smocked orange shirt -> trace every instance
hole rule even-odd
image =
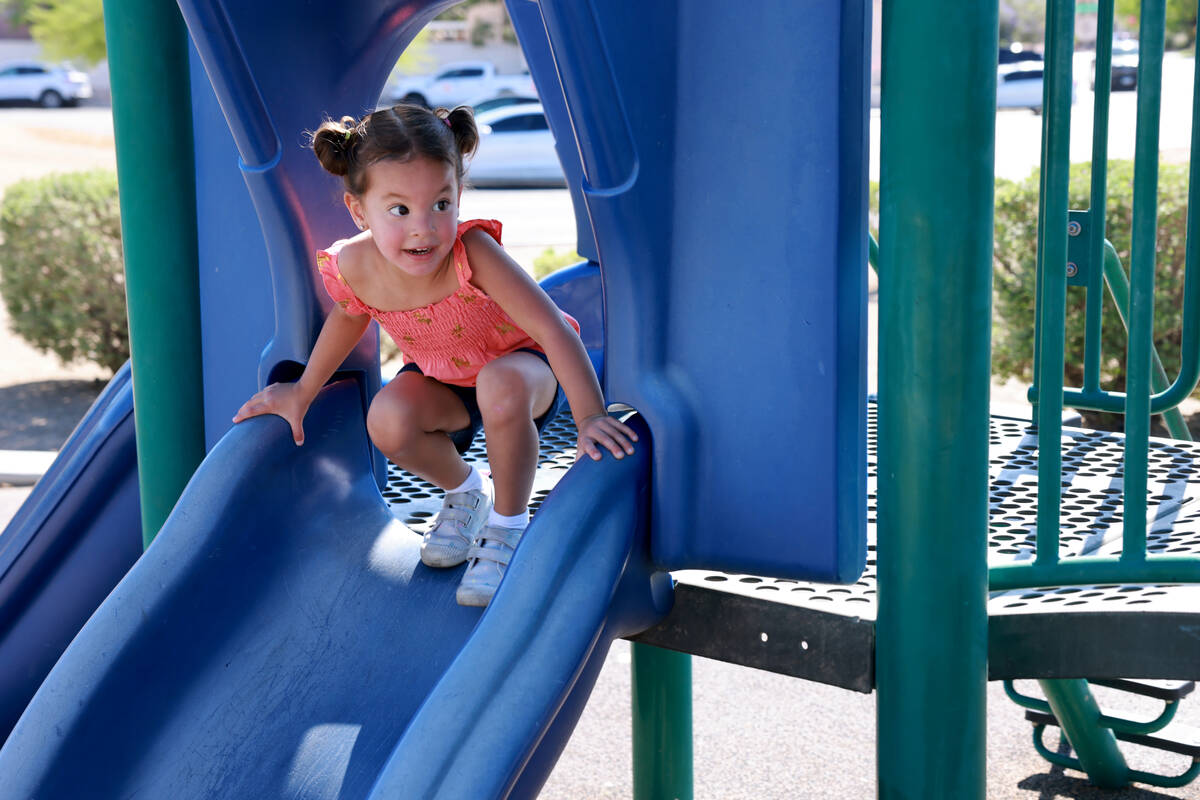
[[[452,252],[459,288],[440,301],[421,308],[400,310],[379,310],[368,305],[357,297],[338,269],[338,254],[346,240],[340,240],[317,254],[317,267],[328,295],[352,315],[368,314],[381,325],[397,344],[406,363],[415,362],[425,375],[445,383],[461,386],[474,386],[478,372],[487,362],[520,349],[543,350],[491,298],[470,282],[472,273],[462,236],[468,230],[478,226],[500,243],[502,223],[494,220],[470,220],[459,224]],[[578,322],[564,312],[563,316],[578,334]]]

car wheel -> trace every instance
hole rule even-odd
[[[60,93],[54,90],[46,90],[40,96],[38,101],[40,106],[44,108],[61,108],[64,104],[64,98]]]
[[[428,107],[428,103],[426,99],[422,94],[414,92],[410,92],[403,97],[403,102],[415,104],[426,107]]]

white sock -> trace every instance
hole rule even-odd
[[[447,494],[454,493],[461,493],[476,490],[481,490],[485,488],[485,478],[475,465],[470,465],[470,472],[466,479],[458,486],[447,491]]]
[[[509,516],[498,514],[493,508],[490,512],[487,525],[492,526],[505,528],[522,530],[528,526],[529,520],[528,507],[519,514]]]

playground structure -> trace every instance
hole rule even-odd
[[[863,3],[776,4],[732,18],[679,4],[509,3],[557,138],[578,210],[581,253],[593,263],[557,280],[560,303],[595,309],[603,288],[603,337],[585,323],[590,349],[602,340],[605,393],[641,413],[645,445],[627,462],[570,465],[569,437],[548,440],[541,509],[504,587],[484,616],[451,605],[455,578],[415,568],[416,540],[392,514],[415,524],[427,514],[427,487],[387,472],[362,433],[364,403],[379,386],[375,342],[366,341],[311,412],[307,445],[296,451],[280,422],[260,419],[225,434],[231,409],[261,383],[295,374],[323,317],[309,261],[314,248],[345,233],[332,187],[299,146],[298,133],[320,116],[369,107],[403,44],[450,2],[379,2],[286,14],[264,4],[181,3],[195,49],[188,63],[179,21],[146,3],[115,3],[109,16],[138,398],[167,385],[182,400],[138,402],[142,529],[163,532],[75,639],[0,752],[0,775],[12,796],[128,795],[249,796],[287,791],[318,797],[533,796],[554,764],[613,636],[634,636],[636,677],[667,697],[685,693],[686,658],[645,645],[698,653],[862,691],[878,691],[879,796],[984,797],[984,685],[989,678],[1044,678],[1038,725],[1061,724],[1096,783],[1181,785],[1200,769],[1159,777],[1126,769],[1114,738],[1155,734],[1100,715],[1081,678],[1196,678],[1196,557],[1187,555],[1192,448],[1149,440],[1149,416],[1191,392],[1199,362],[1191,349],[1177,387],[1151,398],[1154,138],[1139,149],[1128,395],[1083,386],[1071,404],[1125,409],[1125,437],[1062,430],[1062,325],[1069,241],[1085,231],[1089,244],[1069,257],[1091,298],[1103,290],[1103,216],[1067,212],[1064,124],[1070,96],[1070,6],[1052,2],[1048,46],[1036,427],[988,418],[993,102],[996,9],[965,8],[924,2],[885,5],[880,270],[880,396],[869,416],[864,385],[866,13]],[[640,729],[639,797],[688,795],[686,728],[665,716]],[[1138,117],[1156,118],[1163,4],[1144,3]],[[185,136],[128,136],[183,82],[191,89]],[[1104,509],[1114,486],[1125,493],[1121,534],[1062,520],[1063,496]],[[165,181],[180,230],[163,225],[164,194],[131,191],[127,171],[140,153],[148,166],[185,164]],[[189,313],[161,297],[187,292],[188,270],[163,268],[164,243],[201,278]],[[137,68],[152,39],[176,42],[175,71]],[[747,65],[732,57],[751,36],[778,59]],[[763,496],[759,483],[782,469],[800,489]],[[178,503],[180,464],[209,451]],[[1102,3],[1100,70],[1106,62],[1112,6]],[[3,597],[9,619],[36,575]],[[781,92],[779,75],[805,74],[804,91]],[[772,514],[729,524],[750,500]],[[935,82],[920,65],[931,51],[945,60]],[[745,421],[746,398],[760,398],[761,420]],[[196,338],[176,336],[180,318],[195,319]],[[1033,508],[1036,526],[1010,522]],[[797,518],[795,530],[764,523]],[[962,50],[940,47],[950,32]]]

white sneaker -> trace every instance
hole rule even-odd
[[[491,498],[484,488],[465,492],[447,494],[433,526],[424,536],[421,548],[421,561],[428,566],[442,568],[455,566],[465,561],[478,533],[488,518],[492,504]]]
[[[456,594],[458,604],[465,606],[487,607],[497,589],[524,530],[505,528],[488,525],[479,532],[478,544],[470,548],[469,556],[472,560],[464,574]]]

